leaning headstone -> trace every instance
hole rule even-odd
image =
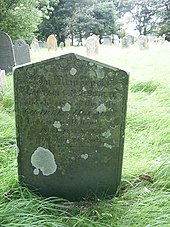
[[[25,43],[25,41],[21,39],[17,39],[19,40],[16,40],[14,47],[14,51],[15,55],[16,65],[24,64],[29,62],[31,61],[30,54],[29,45]]]
[[[48,50],[52,49],[53,50],[57,50],[57,40],[54,34],[51,34],[47,39],[47,44]]]
[[[5,70],[6,73],[11,72],[12,72],[13,67],[15,64],[15,60],[13,46],[11,39],[8,35],[9,34],[3,33],[5,32],[0,32],[0,68],[4,70]]]
[[[16,123],[19,178],[21,183],[29,187],[44,196],[59,196],[73,201],[82,199],[87,196],[93,196],[110,195],[115,194],[120,183],[121,178],[124,138],[125,120],[127,99],[128,81],[128,74],[124,71],[89,59],[72,53],[40,62],[21,66],[15,69],[14,74],[15,107],[16,113]]]
[[[141,50],[145,50],[149,48],[148,44],[148,40],[146,36],[142,35],[141,34],[138,38],[139,49]]]
[[[6,77],[5,74],[5,70],[1,70],[0,68],[0,90],[5,88],[7,85]]]
[[[90,36],[86,39],[86,51],[87,55],[91,55],[98,54],[99,48],[99,41],[98,37],[94,34]]]

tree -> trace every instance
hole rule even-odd
[[[139,30],[140,34],[146,35],[150,33],[161,33],[159,34],[168,33],[169,30],[170,32],[170,11],[169,0],[139,0],[141,1],[135,0],[114,0],[115,4],[119,17],[123,17],[125,13],[130,12],[132,15],[136,24],[136,28]]]
[[[40,21],[41,16],[42,18],[42,12],[38,9],[39,3],[42,1],[30,0],[0,0],[0,10],[1,8],[0,15],[0,26],[1,30],[9,34],[13,40],[15,40],[19,38],[22,38],[28,41],[28,40],[32,39],[33,35],[33,32],[37,29],[37,25]]]
[[[62,33],[73,38],[73,36],[78,37],[81,43],[82,37],[87,37],[91,33],[102,35],[105,33],[110,34],[115,31],[115,24],[116,18],[115,14],[116,14],[114,5],[112,0],[103,1],[99,0],[60,0],[58,4],[51,3],[53,10],[48,13],[49,17],[43,20],[39,27],[40,36],[46,38],[49,34],[53,33],[57,34]]]

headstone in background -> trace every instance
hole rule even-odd
[[[122,38],[121,42],[122,48],[128,48],[128,40],[126,36]]]
[[[47,44],[48,50],[52,49],[53,50],[57,50],[57,40],[54,34],[51,34],[47,39]]]
[[[5,88],[7,85],[5,73],[5,70],[1,70],[0,68],[0,90]]]
[[[12,72],[13,67],[15,64],[15,60],[13,46],[11,39],[8,35],[9,34],[3,33],[5,32],[0,32],[0,67],[3,71],[4,69],[6,73],[11,72]]]
[[[131,35],[127,35],[127,40],[128,46],[135,44],[134,43],[134,37]]]
[[[120,40],[117,34],[116,36],[114,33],[113,38],[113,42],[115,46],[119,46],[120,42]]]
[[[40,49],[41,48],[47,48],[47,42],[43,41],[38,41]]]
[[[21,39],[17,39],[19,40],[16,40],[14,47],[14,51],[15,55],[16,65],[24,64],[29,62],[31,61],[30,54],[29,45],[25,43],[25,41]]]
[[[66,40],[65,38],[65,47],[69,48],[71,45],[71,41],[68,37]]]
[[[40,49],[38,40],[35,38],[34,38],[30,46],[32,51],[35,52],[39,52]]]
[[[145,50],[149,48],[148,44],[148,40],[146,36],[142,35],[141,34],[138,38],[138,43],[140,51],[141,50]]]
[[[120,183],[121,178],[124,138],[125,120],[127,99],[128,83],[128,77],[127,73],[121,70],[89,59],[75,54],[69,54],[50,59],[40,62],[19,67],[14,70],[14,83],[17,139],[19,176],[20,182],[27,185],[44,196],[57,196],[72,200],[79,200],[88,195],[93,196],[96,194],[97,196],[115,193]]]
[[[94,34],[90,36],[86,39],[86,51],[87,55],[91,55],[98,54],[99,48],[99,41],[98,37]]]
[[[104,36],[102,37],[103,41],[103,44],[109,46],[113,45],[112,44],[112,40],[110,36]]]

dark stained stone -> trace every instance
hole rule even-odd
[[[19,67],[15,69],[14,74],[15,105],[16,117],[16,124],[18,155],[18,169],[20,182],[27,185],[32,189],[34,189],[43,196],[56,196],[63,197],[70,200],[80,200],[87,196],[92,196],[111,195],[115,193],[120,183],[121,177],[124,139],[125,120],[128,88],[128,74],[121,70],[72,53],[40,62]]]
[[[15,60],[13,46],[11,39],[8,35],[9,34],[3,33],[5,32],[0,32],[0,69],[6,70],[5,71],[6,73],[11,72],[12,72],[13,67],[15,64]]]
[[[19,40],[16,40],[14,47],[14,51],[15,55],[16,65],[19,65],[27,63],[31,61],[30,56],[29,45],[25,43],[25,41],[21,39],[17,39]]]

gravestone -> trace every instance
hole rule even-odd
[[[129,47],[128,44],[128,40],[126,36],[122,38],[121,42],[122,48],[128,48]]]
[[[98,54],[99,48],[99,42],[98,37],[94,34],[90,36],[86,39],[86,51],[87,55],[93,55]]]
[[[71,41],[68,37],[66,40],[65,38],[65,47],[68,48],[71,46]]]
[[[12,72],[13,67],[15,64],[15,60],[13,46],[11,39],[8,35],[9,34],[3,33],[5,32],[0,32],[0,68],[4,70],[5,70],[6,73],[11,72]]]
[[[35,38],[34,38],[30,46],[32,51],[35,52],[39,52],[40,49],[38,40]]]
[[[120,183],[121,178],[124,138],[125,121],[127,97],[128,85],[128,77],[127,73],[121,70],[89,59],[75,54],[70,53],[65,55],[40,62],[23,66],[17,67],[14,72],[14,85],[15,99],[18,164],[19,179],[21,183],[35,190],[43,196],[59,196],[73,201],[80,200],[87,196],[92,196],[111,195],[115,193]]]
[[[19,40],[16,40],[14,47],[14,51],[15,55],[16,65],[24,64],[30,62],[31,60],[30,56],[29,45],[25,43],[25,41],[21,39],[17,39]]]
[[[57,40],[54,34],[53,34],[49,35],[49,37],[47,38],[47,42],[48,52],[51,48],[53,50],[57,50]]]
[[[112,44],[112,40],[110,36],[105,36],[101,37],[103,38],[103,44],[109,46],[113,45]]]
[[[5,74],[5,70],[1,70],[0,68],[0,91],[2,89],[3,90],[7,85]]]
[[[142,35],[141,34],[138,38],[139,49],[141,50],[145,50],[149,48],[148,44],[148,40],[146,36]]]

